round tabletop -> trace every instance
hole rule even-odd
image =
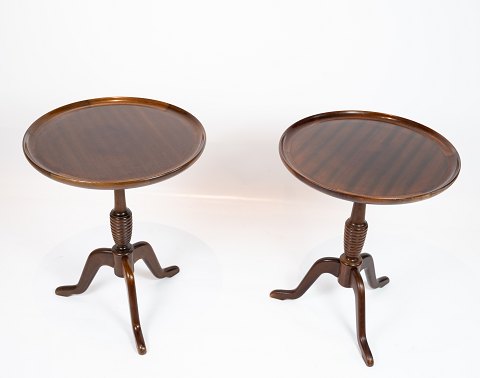
[[[454,146],[438,133],[418,123],[399,117],[375,112],[357,111],[340,111],[320,114],[306,118],[296,123],[286,130],[280,141],[280,155],[287,168],[298,178],[312,187],[335,197],[360,203],[389,204],[413,202],[434,196],[447,188],[454,182],[460,171],[460,158]]]
[[[184,110],[169,104],[154,100],[128,97],[111,97],[82,101],[64,106],[47,113],[32,124],[24,135],[23,146],[26,157],[35,168],[52,179],[75,186],[99,189],[124,189],[142,186],[161,181],[178,173],[190,166],[200,155],[204,149],[206,138],[203,126],[196,118]]]

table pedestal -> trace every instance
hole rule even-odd
[[[273,298],[282,300],[287,299],[296,299],[302,296],[318,278],[322,273],[328,273],[337,277],[340,285],[347,288],[352,288],[355,294],[357,327],[357,338],[362,354],[362,356],[367,366],[373,366],[373,357],[367,342],[365,322],[365,287],[360,272],[364,269],[369,285],[373,288],[377,288],[382,287],[389,283],[389,278],[384,276],[377,279],[372,256],[366,253],[361,253],[367,233],[368,225],[365,219],[366,204],[354,203],[353,206],[351,216],[345,223],[344,244],[344,253],[338,258],[322,258],[315,262],[296,289],[290,290],[274,290],[269,294]]]
[[[129,301],[132,326],[139,354],[146,354],[146,348],[140,324],[134,276],[134,263],[139,260],[143,260],[155,277],[160,278],[171,277],[179,272],[179,268],[175,266],[162,268],[150,244],[142,241],[132,244],[130,242],[132,231],[132,212],[126,207],[125,190],[114,190],[115,196],[115,205],[110,214],[111,229],[115,245],[111,248],[99,248],[90,253],[77,285],[59,286],[54,293],[61,296],[69,296],[73,294],[80,294],[86,291],[100,267],[107,265],[113,267],[115,275],[125,278]]]

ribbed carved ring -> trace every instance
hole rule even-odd
[[[351,222],[350,218],[345,222],[344,241],[344,249],[346,257],[350,259],[354,259],[359,257],[363,247],[365,241],[368,228],[368,225],[366,221],[364,223],[356,224]]]
[[[110,211],[110,222],[112,235],[116,246],[120,249],[126,249],[130,247],[130,243],[132,232],[132,212],[128,208],[123,212],[118,212],[114,210]]]

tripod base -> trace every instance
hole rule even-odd
[[[368,344],[366,336],[365,317],[365,287],[360,272],[364,269],[369,285],[373,288],[377,288],[382,287],[389,283],[389,279],[385,277],[376,278],[374,264],[372,256],[366,253],[361,253],[361,263],[358,267],[345,264],[345,254],[338,258],[322,258],[315,262],[298,286],[292,290],[275,290],[270,293],[271,297],[279,300],[292,299],[296,299],[302,296],[318,278],[321,274],[328,273],[338,278],[339,283],[345,287],[353,289],[355,296],[356,305],[357,333],[357,339],[361,350],[362,356],[367,366],[373,366],[374,360]]]
[[[373,366],[374,360],[368,344],[366,336],[365,317],[365,287],[360,272],[364,269],[369,285],[373,288],[377,288],[382,287],[389,283],[389,279],[385,277],[376,278],[375,268],[372,256],[366,253],[361,253],[365,240],[368,228],[368,225],[365,219],[366,204],[360,203],[353,203],[351,215],[345,222],[344,235],[344,253],[338,258],[322,258],[315,262],[296,289],[290,290],[274,290],[269,294],[273,298],[282,300],[287,299],[296,299],[302,296],[318,278],[321,274],[328,273],[338,278],[339,284],[346,288],[352,288],[355,295],[356,307],[357,339],[361,350],[362,356],[367,366]]]
[[[142,241],[131,245],[131,248],[120,253],[118,250],[110,248],[102,248],[94,250],[88,257],[80,278],[76,285],[61,286],[54,291],[58,295],[67,297],[74,294],[80,294],[86,291],[101,266],[109,266],[113,268],[116,275],[124,278],[127,288],[130,310],[132,327],[135,338],[138,353],[142,355],[146,353],[146,347],[141,328],[139,317],[133,265],[137,260],[143,260],[155,277],[159,278],[172,277],[180,271],[177,266],[162,268],[150,244]]]

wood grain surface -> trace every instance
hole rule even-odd
[[[202,152],[206,141],[205,132],[199,121],[189,113],[175,106],[154,100],[124,97],[112,97],[77,102],[51,111],[34,122],[26,132],[23,143],[25,155],[32,165],[44,174],[57,181],[81,187],[101,189],[123,189],[146,185],[166,179],[180,172],[192,164]]]
[[[359,111],[340,111],[321,114],[306,118],[296,123],[286,130],[280,141],[280,155],[287,168],[298,178],[314,188],[336,197],[360,203],[379,203],[388,204],[412,202],[428,198],[443,191],[454,182],[460,170],[460,158],[455,148],[443,136],[420,124],[400,117],[379,113]]]

